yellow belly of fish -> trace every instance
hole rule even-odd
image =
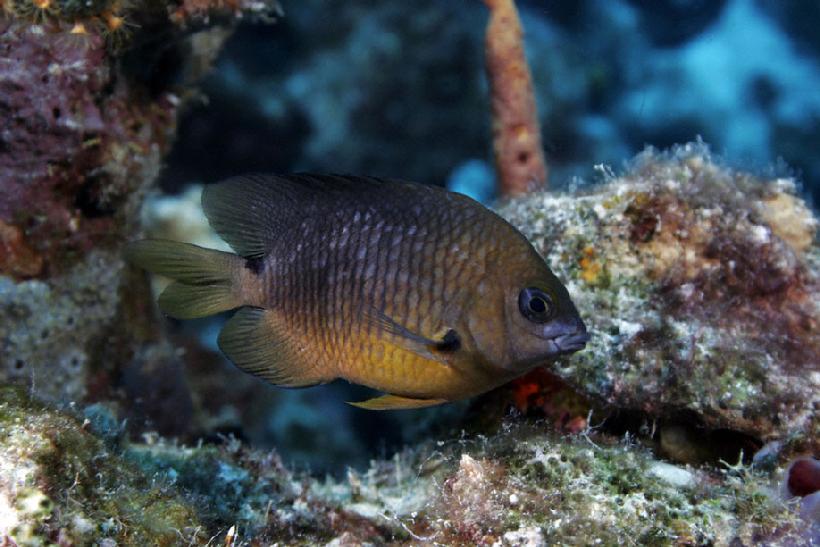
[[[463,373],[444,363],[424,357],[388,341],[377,337],[371,337],[356,344],[347,344],[340,348],[338,364],[340,376],[354,383],[364,385],[388,393],[423,399],[441,399],[454,400],[467,396],[476,389],[475,379],[466,377]]]

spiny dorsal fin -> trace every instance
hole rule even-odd
[[[386,394],[379,397],[360,402],[349,402],[350,405],[367,410],[383,410],[406,409],[415,409],[438,405],[448,402],[446,399],[417,399],[390,394]]]
[[[276,385],[287,387],[304,387],[330,381],[334,379],[323,371],[317,369],[301,357],[295,346],[296,341],[288,335],[277,314],[269,310],[251,307],[243,307],[224,326],[218,338],[218,346],[234,364],[246,372],[259,376]]]
[[[203,210],[214,230],[240,255],[246,258],[261,258],[269,248],[269,242],[277,235],[270,222],[277,218],[281,198],[277,194],[275,185],[269,183],[268,177],[259,176],[236,177],[220,183],[205,186],[201,197]]]
[[[347,176],[295,174],[291,175],[252,175],[235,177],[219,183],[205,186],[202,195],[203,209],[212,227],[237,253],[246,258],[260,257],[270,250],[272,243],[281,236],[282,228],[303,220],[316,213],[310,210],[322,202],[332,202],[336,197],[365,195],[385,182],[379,179]],[[399,182],[390,180],[393,185]]]
[[[322,218],[346,206],[360,208],[368,206],[376,210],[394,204],[411,202],[419,205],[421,211],[447,200],[478,207],[470,198],[434,187],[404,181],[369,177],[334,175],[294,174],[290,175],[252,175],[236,177],[205,187],[202,194],[203,209],[212,227],[237,253],[246,258],[258,258],[267,253],[287,228],[293,228],[308,218]]]

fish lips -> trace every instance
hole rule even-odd
[[[585,331],[562,335],[552,340],[557,349],[559,354],[566,354],[575,352],[583,349],[590,338],[590,335]]]
[[[583,321],[578,318],[573,320],[567,321],[555,322],[545,327],[542,333],[542,337],[549,340],[556,356],[575,352],[583,349],[590,338]]]

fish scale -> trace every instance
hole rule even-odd
[[[416,408],[480,394],[560,355],[581,349],[588,335],[565,288],[522,235],[501,218],[469,198],[440,189],[401,181],[384,181],[372,178],[310,175],[237,177],[204,189],[203,209],[215,231],[239,254],[231,255],[176,242],[148,240],[131,244],[125,254],[130,261],[176,280],[159,299],[162,310],[185,319],[238,308],[219,335],[219,347],[239,367],[281,386],[308,386],[341,378],[382,391],[387,395],[356,405],[371,409]]]

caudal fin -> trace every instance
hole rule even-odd
[[[234,273],[243,260],[234,254],[200,247],[195,245],[174,241],[149,239],[130,243],[125,250],[126,260],[153,273],[165,276],[175,280],[161,294],[158,301],[161,310],[167,315],[181,319],[190,319],[204,317],[239,307],[245,304],[242,299],[234,279]]]

